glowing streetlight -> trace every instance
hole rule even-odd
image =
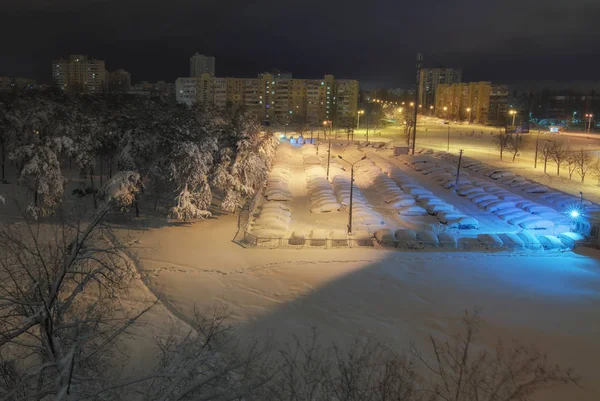
[[[414,102],[411,102],[410,105],[412,107],[414,107]]]
[[[471,122],[471,112],[472,110],[469,106],[466,110],[469,114],[469,125]]]
[[[513,116],[512,123],[513,128],[515,125],[515,120],[517,112],[516,110],[511,110],[510,109],[509,114]]]
[[[591,124],[593,116],[592,112],[587,114],[585,114],[585,116],[588,120],[588,125],[587,132],[589,133],[591,129]]]
[[[357,129],[359,129],[360,125],[360,116],[363,115],[364,115],[364,110],[359,110],[357,113]]]

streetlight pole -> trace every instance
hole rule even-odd
[[[517,112],[515,110],[511,110],[510,109],[509,114],[511,114],[513,118],[512,119],[512,126],[515,127],[515,120]]]
[[[329,180],[330,161],[331,157],[330,158],[331,148],[331,138],[329,138],[328,148],[327,155],[327,170],[326,177],[327,175],[327,180]]]
[[[338,158],[346,162],[346,163],[350,164],[351,168],[351,179],[350,196],[349,217],[348,230],[348,234],[352,234],[352,221],[353,201],[353,194],[354,172],[354,165],[367,158],[368,157],[364,156],[359,160],[353,163],[351,163],[346,160],[340,155],[338,155]]]
[[[468,106],[467,111],[469,114],[469,119],[468,123],[470,126],[471,122],[471,114],[472,110],[470,106],[469,108]]]
[[[455,184],[455,191],[458,184],[460,171],[462,158],[463,150],[464,149],[460,149],[458,165],[457,170],[457,174]]]
[[[539,145],[539,131],[536,138],[536,145],[534,161],[534,168],[537,168],[538,151]]]
[[[416,154],[415,153],[416,134],[417,128],[417,117],[418,113],[417,106],[419,103],[419,86],[420,76],[421,62],[423,59],[423,54],[418,52],[416,59],[416,77],[415,96],[413,112],[413,125],[414,123],[413,130],[412,155]]]
[[[447,141],[447,151],[449,151],[450,137],[450,126],[448,126]]]

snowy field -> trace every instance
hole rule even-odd
[[[452,332],[465,309],[480,308],[483,319],[480,341],[492,347],[498,337],[508,343],[514,338],[542,349],[557,363],[574,368],[583,378],[582,389],[572,388],[542,394],[539,400],[555,401],[569,399],[591,401],[600,398],[600,374],[596,368],[597,357],[600,353],[600,277],[598,254],[580,255],[574,253],[525,255],[517,256],[505,252],[487,253],[398,252],[373,249],[294,250],[290,249],[244,249],[231,242],[237,226],[237,216],[228,215],[185,227],[166,227],[133,232],[140,240],[140,262],[153,292],[162,294],[166,305],[177,316],[184,318],[191,316],[194,305],[205,308],[218,301],[230,305],[233,320],[247,333],[264,333],[273,330],[280,343],[290,340],[292,334],[305,334],[315,324],[321,332],[323,341],[347,342],[355,336],[371,336],[400,349],[406,349],[411,340],[422,346],[429,336]]]

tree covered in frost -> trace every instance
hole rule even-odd
[[[222,191],[224,195],[221,208],[227,211],[235,211],[236,207],[241,206],[244,199],[254,195],[256,190],[265,182],[268,173],[277,143],[275,136],[262,134],[260,127],[256,122],[244,115],[236,117],[232,125],[232,134],[227,140],[235,140],[230,146],[222,147],[218,155],[218,162],[215,168],[212,180],[215,187]]]
[[[61,153],[72,151],[73,143],[71,139],[67,137],[48,138],[48,137],[35,143],[23,146],[15,150],[11,156],[14,159],[22,161],[23,166],[19,174],[19,182],[29,190],[31,197],[31,201],[27,208],[31,215],[35,217],[51,214],[62,203],[64,192],[65,179],[62,174],[58,158]]]

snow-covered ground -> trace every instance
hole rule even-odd
[[[574,368],[583,378],[583,389],[569,388],[543,394],[538,400],[549,401],[571,399],[590,401],[600,398],[600,374],[595,366],[600,350],[600,275],[598,254],[582,255],[573,253],[524,255],[517,256],[509,253],[481,253],[397,252],[372,249],[295,250],[291,249],[243,249],[231,241],[237,226],[237,216],[225,215],[190,226],[173,226],[136,232],[141,248],[139,255],[142,268],[148,275],[148,283],[154,292],[160,292],[176,316],[190,317],[194,306],[207,307],[216,302],[228,303],[233,313],[232,318],[245,333],[264,333],[273,329],[279,341],[290,340],[291,334],[307,334],[312,325],[318,326],[323,340],[345,342],[356,336],[371,336],[400,349],[406,349],[411,340],[424,346],[429,334],[438,335],[454,330],[465,309],[479,308],[483,319],[480,341],[492,347],[498,337],[509,343],[514,338],[543,350],[557,363]]]

